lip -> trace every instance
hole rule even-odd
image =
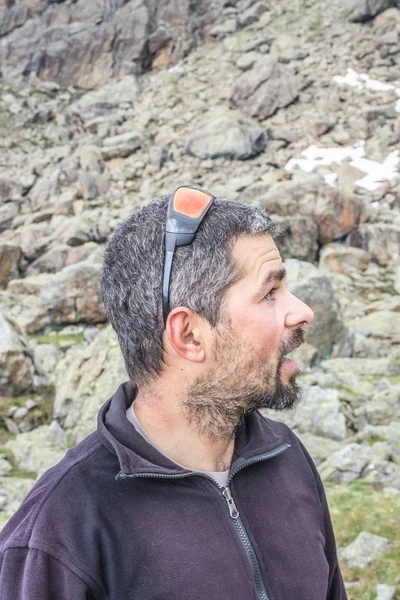
[[[283,366],[293,370],[297,370],[298,369],[298,365],[297,362],[292,359],[285,359],[283,362]]]

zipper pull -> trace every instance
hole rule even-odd
[[[230,514],[230,515],[233,519],[237,519],[239,516],[239,512],[236,506],[232,496],[231,491],[229,487],[225,487],[222,493],[224,497],[227,502]]]

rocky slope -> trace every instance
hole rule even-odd
[[[156,196],[189,181],[221,194],[262,205],[284,226],[280,249],[286,260],[289,288],[312,306],[317,316],[297,357],[303,368],[304,401],[292,414],[279,416],[297,430],[327,480],[343,483],[362,478],[389,493],[400,493],[400,25],[400,7],[390,0],[320,1],[253,0],[167,3],[141,0],[96,2],[1,1],[0,158],[0,442],[3,446],[0,465],[0,513],[5,522],[36,477],[94,428],[97,409],[126,377],[116,341],[105,321],[97,284],[104,242],[123,218]]]

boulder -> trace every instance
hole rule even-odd
[[[400,420],[398,421],[392,421],[389,425],[388,429],[389,439],[389,445],[392,458],[395,463],[400,464]]]
[[[203,122],[199,128],[188,140],[186,146],[186,152],[202,159],[224,157],[234,160],[244,160],[261,153],[265,148],[267,137],[266,132],[248,118],[241,117],[236,112],[221,108],[209,111],[204,117]]]
[[[356,380],[362,377],[368,377],[379,376],[386,377],[400,374],[400,359],[380,358],[354,358],[341,357],[324,360],[320,365],[323,371],[335,373],[337,377],[347,380],[349,377]]]
[[[367,402],[362,406],[365,413],[366,419],[369,424],[378,426],[389,422],[394,419],[400,419],[400,386],[392,386],[394,387],[375,393],[372,399]]]
[[[301,402],[291,411],[280,414],[279,418],[301,434],[308,433],[318,436],[340,441],[346,439],[346,430],[345,417],[340,411],[339,395],[337,390],[333,389],[323,389],[317,386],[309,386],[303,385],[303,394]]]
[[[16,203],[9,202],[2,205],[0,200],[0,233],[4,232],[5,230],[10,228],[12,224],[14,218],[18,213],[18,207]]]
[[[19,243],[24,257],[30,262],[34,261],[37,258],[44,253],[50,240],[51,234],[51,228],[47,222],[43,222],[39,223],[34,223],[23,227],[20,232]]]
[[[4,476],[4,475],[8,475],[12,470],[12,466],[10,462],[2,455],[0,453],[0,478]]]
[[[361,198],[343,194],[340,190],[335,190],[308,175],[309,181],[297,180],[276,182],[259,199],[260,204],[270,213],[283,216],[299,216],[314,221],[318,228],[318,243],[322,246],[332,242],[336,239],[352,232],[366,219],[366,210],[364,202]],[[368,249],[363,247],[364,251]]]
[[[365,22],[373,19],[376,15],[394,5],[396,3],[392,0],[354,0],[350,15],[349,20],[353,22]]]
[[[98,227],[98,223],[94,214],[91,215],[87,210],[84,214],[63,220],[51,235],[50,240],[52,242],[62,243],[68,246],[73,247],[82,245],[90,241],[99,242],[99,241],[104,242],[105,241],[104,237],[99,234]]]
[[[251,70],[241,74],[237,79],[231,92],[230,101],[233,106],[242,108],[251,116],[262,120],[273,115],[278,109],[288,106],[298,98],[300,89],[298,80],[290,69],[281,65],[274,57],[268,56],[262,56],[254,65]]]
[[[22,339],[0,312],[0,395],[11,396],[19,395],[28,392],[32,389],[34,380],[34,372],[32,360]]]
[[[18,182],[7,178],[0,177],[0,206],[8,202],[13,202],[20,198],[21,192],[21,188]]]
[[[33,478],[21,477],[12,477],[7,476],[3,477],[0,477],[0,489],[1,491],[0,496],[2,499],[0,511],[0,529],[14,513],[15,513],[23,499],[32,487],[34,483]]]
[[[396,585],[378,584],[376,587],[376,600],[391,600],[394,598],[396,591]]]
[[[15,5],[11,5],[3,11],[0,21],[0,38],[12,32],[16,28],[21,26],[25,23],[28,18],[30,13],[29,6],[22,4]]]
[[[289,259],[284,262],[287,272],[286,282],[289,290],[296,296],[311,307],[315,315],[313,323],[307,328],[306,341],[317,349],[319,361],[331,355],[333,351],[338,351],[343,345],[347,338],[347,331],[342,316],[339,302],[328,278],[315,266],[309,263],[293,259]]]
[[[142,137],[137,131],[131,131],[114,136],[105,138],[103,141],[103,145],[101,149],[101,153],[104,160],[108,160],[121,157],[126,157],[137,151],[142,146]]]
[[[50,83],[56,82],[64,86],[75,85],[88,90],[97,87],[114,78],[120,78],[135,72],[139,73],[154,66],[161,66],[184,57],[198,43],[202,42],[204,29],[210,30],[212,25],[219,22],[226,27],[226,19],[222,2],[198,3],[191,5],[189,1],[175,2],[144,2],[140,0],[107,3],[97,0],[88,3],[83,0],[78,0],[72,4],[65,2],[56,2],[57,8],[51,9],[51,0],[39,3],[35,0],[29,0],[28,5],[8,6],[0,27],[5,32],[0,59],[5,80],[17,80],[34,75]]]
[[[367,252],[361,249],[347,246],[340,244],[331,243],[324,246],[321,250],[319,260],[319,268],[349,275],[355,272],[363,272],[368,266],[371,260],[371,255]]]
[[[10,243],[0,243],[0,289],[6,288],[8,281],[13,278],[18,277],[18,271],[19,263],[22,253],[21,249],[18,245]]]
[[[310,433],[303,433],[299,431],[296,433],[306,448],[317,466],[323,462],[333,453],[340,449],[341,443],[333,439],[314,435]]]
[[[393,223],[361,223],[358,229],[354,229],[348,236],[344,242],[348,245],[363,249],[373,256],[379,264],[386,265],[389,263],[397,264],[400,258],[400,225]]]
[[[29,334],[37,333],[47,326],[53,326],[77,323],[88,323],[92,324],[101,323],[106,320],[100,295],[98,270],[100,265],[81,262],[65,268],[55,275],[44,273],[39,275],[11,281],[7,290],[13,295],[14,301],[18,306],[13,305],[18,315],[18,322],[21,328]],[[13,314],[13,307],[8,313]]]
[[[359,318],[349,321],[349,327],[351,330],[360,331],[366,335],[374,338],[383,339],[390,338],[395,343],[400,343],[400,312],[385,310],[381,311],[376,311]]]
[[[373,451],[369,445],[365,444],[350,443],[334,453],[323,462],[319,467],[319,471],[322,478],[338,483],[347,483],[360,477],[364,469],[372,461],[376,459]]]
[[[388,460],[381,459],[377,457],[365,468],[362,475],[363,479],[377,489],[383,489],[388,488],[400,491],[400,465]]]
[[[70,247],[66,244],[56,244],[31,263],[26,270],[25,275],[28,277],[37,275],[41,273],[56,273],[62,270],[66,265],[66,261]]]
[[[53,466],[63,458],[68,448],[67,438],[65,433],[56,420],[49,425],[43,425],[29,432],[18,434],[14,439],[10,440],[6,443],[5,447],[11,450],[19,469],[35,474],[37,478],[45,471]]]
[[[114,116],[120,105],[124,105],[133,106],[136,102],[139,90],[137,78],[131,75],[128,75],[116,81],[114,80],[108,81],[98,89],[92,90],[86,93],[77,101],[70,106],[68,111],[71,118],[78,118],[88,126],[90,120],[105,116]],[[86,151],[82,150],[83,154]]]
[[[54,370],[61,359],[63,355],[62,351],[58,345],[49,343],[49,344],[36,343],[33,339],[30,342],[30,349],[32,354],[36,372],[43,377],[44,377],[46,382],[54,372]]]
[[[283,259],[294,258],[303,261],[315,263],[316,261],[318,249],[318,226],[309,218],[298,216],[283,217],[275,215],[270,215],[274,220],[279,222],[281,227],[281,233],[277,240],[277,244]]]
[[[53,374],[51,381],[55,386],[56,392],[54,407],[54,417],[62,423],[63,427],[71,436],[76,444],[96,428],[97,414],[100,408],[116,390],[121,383],[128,380],[124,363],[117,339],[112,329],[109,325],[95,337],[94,341],[85,348],[81,350],[72,349],[67,352],[65,358],[59,362]]]
[[[391,546],[390,541],[386,538],[364,531],[362,531],[353,542],[342,550],[340,554],[341,558],[345,559],[349,567],[363,570],[370,566],[373,561],[382,556],[385,552],[389,550]]]
[[[29,193],[29,196],[31,204],[31,208],[33,212],[38,211],[44,208],[51,203],[52,197],[56,194],[57,188],[57,182],[55,177],[50,178],[45,177],[41,178],[38,178]]]

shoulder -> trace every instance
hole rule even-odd
[[[62,527],[62,522],[68,521],[74,506],[78,503],[85,502],[88,486],[93,491],[94,479],[98,479],[97,485],[106,477],[107,469],[107,462],[116,462],[116,458],[111,456],[110,452],[105,449],[95,432],[86,438],[74,448],[68,451],[64,458],[56,465],[43,474],[26,496],[19,508],[0,533],[0,552],[12,547],[30,547],[36,543],[52,545],[56,539],[55,532]],[[96,464],[101,466],[97,471],[92,468]]]
[[[320,504],[322,500],[322,482],[314,461],[301,441],[290,427],[284,423],[274,420],[259,413],[260,417],[279,435],[285,439],[290,445],[290,452],[286,454],[287,460],[294,464],[297,469],[301,467],[301,472],[307,472],[317,493]]]

